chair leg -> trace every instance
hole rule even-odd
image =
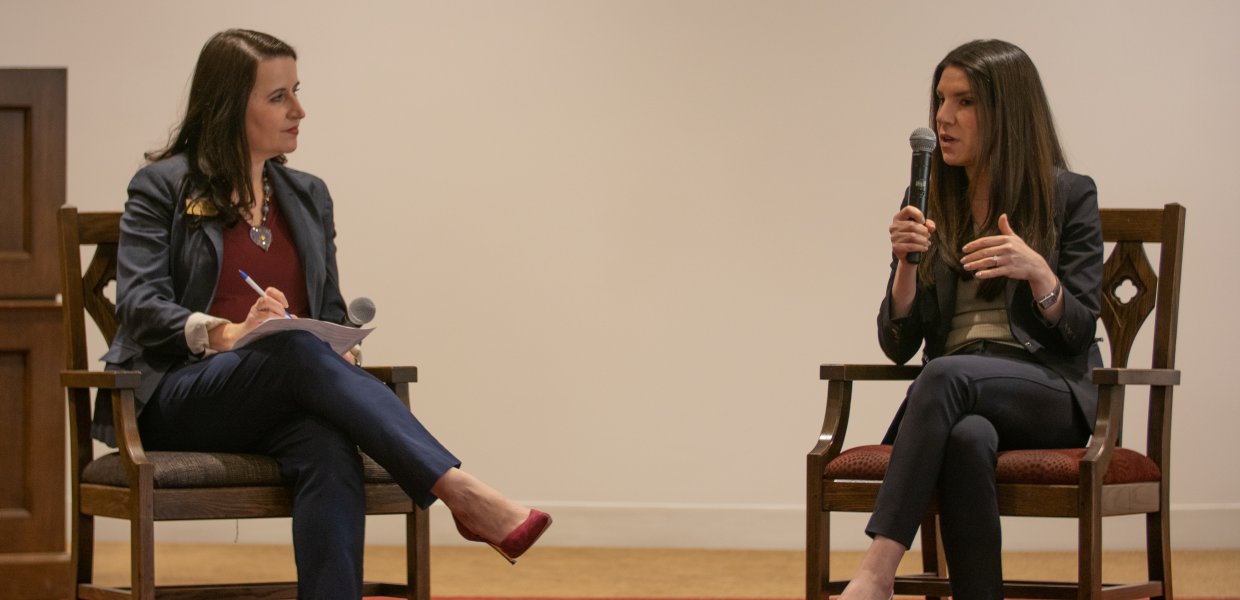
[[[921,539],[923,572],[933,574],[938,577],[947,578],[947,568],[940,527],[940,520],[937,514],[927,513],[921,525]],[[926,600],[942,600],[937,596],[926,596]]]
[[[406,545],[407,579],[407,599],[412,600],[430,600],[429,521],[429,514],[424,510],[415,506],[412,512],[406,515],[407,540]]]
[[[1087,502],[1078,519],[1079,535],[1078,560],[1078,588],[1077,599],[1082,600],[1095,600],[1101,598],[1101,550],[1102,532],[1100,506],[1100,492],[1096,490],[1094,494],[1086,497]]]
[[[824,592],[826,585],[830,579],[829,561],[830,549],[830,513],[820,510],[821,502],[816,503],[811,500],[807,507],[806,574],[806,600],[822,600],[829,595]]]
[[[144,515],[136,516],[130,520],[131,571],[131,597],[135,600],[155,600],[154,579],[154,559],[153,521],[148,510]]]
[[[1163,596],[1155,596],[1150,600],[1173,600],[1171,553],[1169,538],[1169,513],[1164,507],[1156,513],[1146,513],[1147,539],[1147,558],[1148,576],[1150,581],[1161,581],[1163,585]]]
[[[71,569],[74,579],[71,589],[72,597],[76,599],[79,595],[80,585],[92,583],[93,578],[94,523],[93,516],[82,514],[78,512],[72,526]]]
[[[135,600],[155,600],[154,555],[154,532],[153,469],[147,464],[140,466],[137,476],[130,479],[131,494],[129,519],[130,523],[131,576],[131,597]]]

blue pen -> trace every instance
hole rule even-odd
[[[238,271],[248,285],[261,296],[266,296],[264,289],[259,286],[249,275],[242,270]],[[286,311],[284,311],[284,318],[292,318],[292,316]]]

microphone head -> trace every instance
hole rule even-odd
[[[374,302],[369,297],[357,297],[348,304],[347,311],[347,320],[354,325],[359,327],[371,321],[375,317],[376,309]]]
[[[910,136],[909,140],[911,148],[915,152],[932,152],[937,144],[937,136],[930,128],[921,127],[914,130]]]

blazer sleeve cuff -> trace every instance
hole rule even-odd
[[[209,330],[217,326],[229,323],[227,319],[217,317],[200,312],[193,312],[187,319],[185,326],[185,337],[190,353],[197,355],[201,355],[215,353],[209,347]]]

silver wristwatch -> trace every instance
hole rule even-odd
[[[1057,281],[1056,285],[1050,293],[1036,301],[1037,306],[1044,311],[1048,309],[1056,303],[1059,298],[1062,291],[1062,286],[1061,282]]]

